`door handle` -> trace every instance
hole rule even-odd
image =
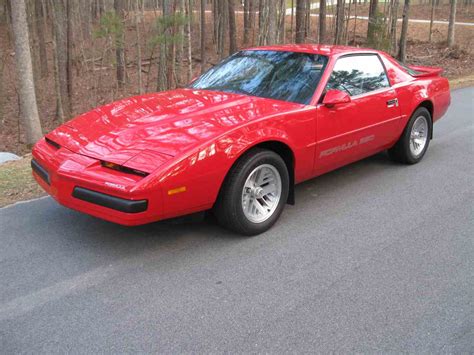
[[[393,107],[397,107],[399,106],[398,101],[398,99],[396,98],[394,99],[388,100],[386,103],[389,108]]]

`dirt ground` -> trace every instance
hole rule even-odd
[[[73,79],[73,117],[98,105],[125,97],[137,94],[137,81],[135,33],[132,25],[126,30],[127,85],[120,91],[116,86],[113,50],[108,51],[101,61],[106,45],[105,39],[92,39],[76,49],[77,64]],[[408,62],[414,64],[438,66],[445,68],[445,75],[449,78],[467,77],[474,74],[474,27],[456,26],[456,41],[459,45],[453,50],[448,50],[445,45],[446,39],[447,25],[434,25],[433,43],[428,43],[428,24],[409,23]],[[0,67],[3,71],[0,77],[0,151],[7,151],[22,155],[29,152],[23,141],[23,135],[19,123],[17,86],[14,62],[15,58],[7,28],[0,26],[0,53],[4,53]],[[56,101],[54,87],[52,48],[51,38],[48,38],[48,61],[50,74],[45,78],[35,80],[39,111],[44,133],[49,132],[61,123],[55,118]],[[149,45],[150,29],[155,18],[155,14],[149,14],[141,27],[140,43],[144,62],[143,75],[145,91],[155,91],[157,74],[156,52],[152,54],[151,46]],[[199,29],[196,25],[192,32],[193,42],[194,75],[198,74],[200,62]],[[212,39],[211,15],[208,14],[208,40],[206,45],[209,55],[209,65],[219,62]],[[355,40],[351,34],[349,44],[363,46],[367,25],[365,21],[357,20]],[[413,6],[410,18],[429,18],[429,6]],[[474,22],[473,8],[460,8],[458,10],[458,21]],[[317,38],[317,17],[311,17],[311,31],[308,42],[313,42],[311,38]],[[436,19],[445,19],[448,12],[443,8],[438,11]],[[238,42],[241,48],[251,45],[242,43],[242,31],[239,31]],[[288,16],[287,21],[287,40],[291,39],[290,20]],[[177,73],[185,72],[186,64],[178,64]],[[242,17],[237,17],[238,28],[242,28]],[[368,12],[359,8],[358,13],[363,15]],[[351,20],[349,27],[351,33],[354,24]],[[185,85],[184,74],[180,84]],[[91,63],[96,58],[94,68]],[[328,32],[332,25],[328,24]]]

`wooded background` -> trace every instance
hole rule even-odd
[[[241,48],[281,43],[317,43],[362,46],[381,49],[404,61],[433,65],[444,65],[450,74],[465,75],[473,72],[472,42],[474,27],[455,25],[455,21],[474,22],[472,0],[429,1],[389,0],[384,2],[376,0],[104,0],[0,0],[0,149],[23,153],[46,132],[80,113],[107,102],[127,96],[170,89],[185,86],[191,79],[230,54]],[[408,22],[409,19],[425,19],[425,23]],[[445,20],[450,23],[440,24],[436,20]]]

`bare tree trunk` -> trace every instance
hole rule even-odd
[[[267,36],[267,44],[276,44],[278,40],[277,21],[277,7],[275,3],[271,1],[268,1],[268,32],[266,38]]]
[[[4,10],[6,21],[6,23],[10,26],[8,26],[10,29],[11,21],[11,2],[10,0],[6,0],[4,4]]]
[[[355,47],[356,43],[356,39],[357,21],[357,9],[358,1],[356,0],[354,0],[354,16],[353,33],[353,39],[352,43]],[[360,0],[359,0],[359,4],[360,2]]]
[[[20,117],[21,122],[26,134],[26,144],[30,147],[41,138],[42,134],[36,99],[33,74],[27,22],[26,15],[25,0],[16,0],[11,2],[12,20],[12,24],[14,36],[16,61],[17,76],[19,81]]]
[[[136,41],[137,51],[137,76],[138,84],[137,82],[138,89],[138,93],[141,94],[143,93],[142,76],[142,58],[140,40],[140,36],[139,19],[140,15],[139,14],[139,10],[138,1],[136,1],[134,10],[135,10],[134,18],[135,22]]]
[[[167,89],[170,89],[176,86],[175,79],[175,75],[176,53],[176,42],[175,37],[177,28],[176,27],[176,23],[173,21],[172,25],[167,29],[166,34],[170,39],[168,43],[167,54]],[[173,0],[167,0],[166,3],[166,7],[165,11],[166,17],[171,17],[172,19],[175,14],[176,9],[176,5]]]
[[[310,35],[310,16],[311,0],[307,0],[306,3],[304,22],[305,23],[304,28],[304,34],[305,38],[308,38]]]
[[[158,74],[157,81],[157,91],[163,91],[167,89],[167,52],[167,41],[168,35],[167,37],[165,33],[163,41],[162,39],[159,46]],[[163,12],[162,16],[166,16],[164,13],[166,7],[164,4],[163,8]],[[166,0],[163,2],[168,1]]]
[[[48,27],[49,29],[48,22],[48,17],[52,18],[54,17],[53,12],[53,11],[49,5],[48,7],[48,1],[46,0],[41,0],[41,10],[43,15],[42,20],[43,26],[43,30],[45,34],[48,33]]]
[[[253,44],[255,40],[255,24],[256,20],[255,11],[255,2],[258,0],[249,0],[249,23],[251,34],[252,34],[251,39],[251,43]]]
[[[98,9],[99,19],[106,11],[106,5],[105,0],[98,0]]]
[[[290,36],[291,40],[293,40],[294,32],[294,24],[293,26],[294,20],[294,0],[291,0],[291,11],[290,28]]]
[[[269,13],[268,0],[260,0],[259,5],[259,28],[258,45],[266,45],[268,42],[268,27]]]
[[[332,19],[330,22],[330,30],[327,32],[334,33],[335,33],[336,21],[336,14],[335,9],[336,7],[331,5],[330,7],[331,11],[330,17],[331,15]],[[331,3],[332,5],[332,2]]]
[[[325,43],[326,33],[326,0],[320,0],[319,5],[320,3],[319,12],[319,43]]]
[[[206,50],[205,46],[206,40],[206,19],[205,12],[206,4],[206,0],[200,0],[201,4],[200,3],[201,32],[201,36],[200,40],[201,48],[201,73],[205,72],[206,66]]]
[[[117,83],[120,90],[124,86],[125,82],[125,61],[124,44],[124,40],[123,29],[118,29],[118,33],[116,33],[115,47],[116,51],[116,69]],[[123,25],[124,19],[124,10],[125,12],[123,0],[114,0],[114,10],[116,14],[122,23]]]
[[[193,78],[192,54],[192,39],[191,35],[192,17],[192,12],[191,1],[193,0],[185,0],[186,2],[186,14],[187,18],[186,23],[185,34],[187,42],[187,60],[188,64],[187,77],[187,81],[190,82]]]
[[[449,48],[453,47],[455,43],[455,28],[456,10],[457,0],[450,0],[450,13],[449,17],[448,34],[447,43]]]
[[[260,0],[260,11],[259,16],[260,20],[259,35],[259,39],[258,41],[259,45],[264,45],[275,44],[278,40],[277,17],[277,7],[275,3],[271,0]]]
[[[1,46],[0,49],[0,127],[4,124],[6,120],[6,116],[4,116],[4,97],[5,99],[4,90],[4,71],[6,60],[6,53],[2,52],[3,48]]]
[[[103,14],[104,14],[105,10],[105,5],[104,0],[92,0],[92,9],[93,17],[96,19],[100,19]]]
[[[162,38],[160,41],[160,48],[158,66],[158,71],[157,90],[160,91],[166,90],[172,87],[174,76],[175,53],[174,34],[174,30],[175,24],[167,21],[174,13],[174,7],[170,0],[162,0],[162,23],[163,29]]]
[[[249,21],[249,1],[251,0],[244,0],[244,24],[243,41],[244,43],[248,43],[249,33],[250,24]]]
[[[80,26],[82,38],[83,41],[88,41],[91,39],[92,27],[92,19],[91,2],[88,0],[84,1],[82,1],[77,5],[79,10],[80,22]]]
[[[57,37],[55,33],[53,33],[53,50],[54,56],[53,60],[54,68],[54,81],[55,85],[56,103],[56,118],[61,122],[65,122],[65,115],[63,107],[63,103],[64,97],[63,92],[61,92],[61,85],[59,76],[60,76],[59,64],[57,44]]]
[[[435,0],[431,0],[431,14],[430,18],[429,33],[429,41],[431,44],[432,40],[432,34],[433,24],[435,16]]]
[[[61,122],[70,117],[70,108],[69,97],[67,94],[68,90],[67,59],[67,39],[65,31],[67,26],[66,21],[66,13],[63,2],[51,0],[53,18],[54,34],[55,56],[55,60],[57,83],[57,88],[56,92],[57,96],[57,101],[56,116]]]
[[[179,13],[183,20],[184,21],[179,21],[178,25],[176,30],[179,31],[178,41],[176,50],[175,71],[175,75],[176,87],[180,87],[182,85],[183,69],[182,71],[183,61],[185,38],[185,15],[186,17],[185,11],[186,3],[185,5],[186,0],[179,0]]]
[[[34,19],[35,25],[35,30],[37,34],[38,38],[39,51],[40,67],[40,71],[42,79],[48,75],[48,65],[46,48],[45,35],[45,28],[43,25],[44,21],[38,22],[46,15],[42,11],[42,7],[41,0],[35,0],[35,12],[36,18]]]
[[[369,44],[373,44],[377,41],[375,40],[376,34],[377,21],[378,7],[378,0],[370,0],[369,9],[368,29],[367,30],[367,41]]]
[[[387,6],[388,2],[389,1],[385,1],[383,7],[383,23],[386,24],[387,22],[387,8],[388,10],[388,15],[390,15],[390,7]],[[385,27],[384,30],[384,34],[385,36],[386,31]]]
[[[226,37],[225,35],[228,30],[228,10],[227,5],[228,5],[227,1],[222,0],[217,2],[218,33],[217,34],[217,52],[220,58],[224,58],[225,41]]]
[[[409,14],[410,0],[405,0],[404,4],[403,13],[403,18],[402,27],[399,46],[399,51],[398,58],[401,62],[405,62],[406,58],[406,47],[408,28],[409,18]]]
[[[285,27],[286,20],[285,22],[286,14],[286,0],[280,0],[279,6],[279,10],[277,18],[277,39],[279,43],[283,43],[285,42],[286,34],[286,25]]]
[[[344,31],[344,0],[337,0],[336,20],[336,24],[335,35],[334,44],[341,44],[342,42],[343,35]]]
[[[298,43],[303,43],[305,40],[305,14],[306,0],[296,0],[296,16],[295,14],[296,30],[295,28],[296,35],[295,42]]]
[[[392,0],[392,9],[391,13],[392,13],[391,17],[390,34],[391,47],[391,51],[393,55],[396,55],[397,51],[397,32],[398,12],[399,0]]]
[[[229,54],[233,54],[237,51],[236,30],[235,12],[234,3],[235,0],[228,0],[229,31]]]
[[[39,63],[40,59],[38,38],[37,39],[35,8],[35,3],[30,1],[25,1],[26,10],[26,14],[30,44],[30,50],[33,70],[33,74],[34,78],[40,77],[40,67]],[[39,82],[35,81],[35,91],[38,92],[37,86]]]
[[[0,128],[4,125],[6,121],[9,116],[5,115],[5,101],[6,97],[5,92],[4,71],[6,62],[7,60],[7,56],[8,54],[4,52],[2,48],[0,48]]]
[[[349,2],[347,14],[348,12],[348,14],[345,20],[345,25],[344,34],[343,39],[344,37],[344,44],[347,45],[348,45],[349,37],[349,27],[351,15],[351,5],[353,1],[352,0],[348,0]],[[344,12],[345,14],[345,11]]]
[[[67,30],[67,37],[66,41],[67,53],[66,52],[67,60],[67,91],[69,106],[68,108],[69,112],[73,112],[72,106],[73,68],[73,5],[74,1],[68,0],[66,3],[66,15],[67,19],[66,21],[67,27],[66,32]]]
[[[218,52],[217,46],[218,42],[219,32],[219,5],[218,1],[213,0],[215,1],[212,1],[212,5],[213,25],[213,42],[216,46],[216,51]]]

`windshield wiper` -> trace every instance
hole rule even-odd
[[[238,94],[242,94],[250,96],[254,96],[253,94],[247,91],[242,89],[237,89],[238,88],[234,89],[229,89],[229,91],[234,92]]]
[[[201,89],[208,90],[212,90],[228,92],[250,96],[255,96],[255,95],[245,90],[238,88],[233,88],[222,86],[209,86]]]

